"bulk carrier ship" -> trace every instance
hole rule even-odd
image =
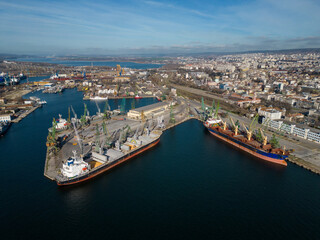
[[[56,180],[57,184],[61,186],[66,185],[70,185],[82,182],[90,179],[101,174],[122,163],[138,155],[154,146],[159,143],[162,132],[158,130],[150,131],[147,129],[145,134],[138,136],[136,134],[131,139],[129,136],[123,144],[120,143],[121,136],[115,144],[115,148],[111,148],[104,150],[101,146],[98,152],[92,150],[91,156],[84,160],[83,156],[77,156],[76,151],[73,151],[73,156],[69,158],[66,162],[62,164],[62,168],[60,169],[60,173],[56,176]]]
[[[288,158],[289,152],[284,149],[286,148],[273,148],[270,143],[267,142],[267,137],[263,135],[261,128],[260,130],[262,135],[263,143],[256,141],[252,136],[252,131],[244,126],[245,131],[241,133],[238,129],[238,126],[235,125],[232,119],[231,119],[234,131],[228,129],[226,122],[223,122],[221,118],[213,117],[205,121],[204,125],[212,135],[221,140],[230,144],[238,149],[248,153],[253,156],[260,159],[274,163],[282,165],[287,166],[286,158]]]

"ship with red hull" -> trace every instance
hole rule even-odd
[[[55,180],[59,186],[71,185],[83,182],[93,178],[111,169],[153,147],[159,143],[162,132],[154,130],[138,137],[134,138],[128,138],[126,142],[120,146],[119,142],[115,148],[108,149],[102,152],[92,152],[92,156],[86,160],[84,160],[80,157],[77,157],[75,153],[73,157],[69,158],[63,165],[62,169],[60,170],[60,174],[57,175]]]
[[[280,165],[287,166],[287,162],[285,160],[288,158],[289,152],[284,149],[278,148],[273,148],[270,143],[266,143],[266,138],[262,144],[249,136],[244,136],[247,134],[239,132],[238,134],[238,128],[233,131],[227,128],[225,123],[221,120],[215,119],[208,119],[204,124],[204,125],[212,135],[221,140],[257,158]],[[237,128],[239,127],[233,125]]]
[[[138,95],[137,95],[133,98],[138,99],[142,99],[142,97]]]

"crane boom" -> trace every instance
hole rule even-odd
[[[236,126],[232,118],[230,117],[229,117],[233,126],[235,131],[235,135],[238,135],[238,126]]]
[[[71,104],[71,109],[74,115],[74,118],[77,119],[77,115],[74,110]]]
[[[252,131],[253,129],[256,125],[258,121],[259,115],[260,114],[256,114],[251,123],[249,126],[249,131]]]
[[[97,107],[99,115],[100,115],[101,111],[99,106],[96,100],[95,103]]]
[[[219,121],[220,119],[223,124],[223,130],[226,130],[226,125],[227,127],[226,123],[227,125],[226,121],[223,121],[220,116],[219,117],[218,115]]]
[[[76,135],[77,139],[81,152],[81,154],[83,154],[82,141],[83,140],[81,140],[76,127],[75,124],[75,123],[73,120],[72,122]]]

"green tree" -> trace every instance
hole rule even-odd
[[[270,142],[272,147],[275,148],[279,148],[280,146],[278,138],[274,135],[276,134],[273,134],[271,139]]]
[[[255,135],[257,141],[261,143],[263,142],[263,138],[260,131],[258,130],[256,134]]]
[[[238,119],[235,123],[236,127],[237,125],[239,129],[240,127],[240,123]]]

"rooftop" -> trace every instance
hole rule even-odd
[[[166,106],[170,103],[164,102],[159,102],[157,103],[156,103],[142,107],[131,110],[129,111],[135,111],[139,112],[146,111],[150,111],[150,110]]]

